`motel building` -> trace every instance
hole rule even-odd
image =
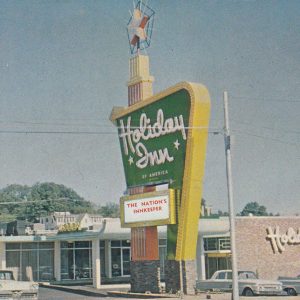
[[[92,230],[64,233],[56,233],[15,236],[0,236],[0,268],[13,270],[16,277],[20,280],[30,280],[66,284],[71,283],[92,283],[95,288],[99,288],[102,283],[129,282],[130,278],[130,261],[131,257],[130,240],[130,228],[121,228],[119,219],[103,219],[102,225],[96,230]],[[300,217],[250,217],[236,217],[236,246],[239,270],[250,270],[256,272],[260,278],[275,279],[279,276],[295,276],[300,274]],[[231,253],[230,244],[229,221],[227,217],[213,218],[204,217],[199,220],[196,265],[198,279],[208,278],[217,270],[231,268]],[[166,259],[167,247],[166,226],[158,226],[160,265],[161,280],[164,281],[164,267]]]

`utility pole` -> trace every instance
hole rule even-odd
[[[228,101],[228,96],[227,91],[224,91],[223,97],[224,101],[224,120],[225,124],[224,131],[225,153],[226,157],[226,172],[227,178],[228,200],[229,215],[230,227],[231,251],[232,273],[232,300],[239,300],[238,276],[237,265],[236,249],[235,238],[235,220],[234,213],[233,196],[232,179],[231,156],[231,148],[230,133],[229,124]]]

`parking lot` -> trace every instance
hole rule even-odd
[[[158,296],[157,298],[153,295],[146,295],[142,297],[127,295],[127,297],[120,297],[116,296],[112,297],[110,292],[118,290],[117,286],[115,287],[111,286],[104,289],[103,288],[98,290],[91,287],[86,286],[76,287],[51,287],[44,286],[40,288],[39,297],[40,300],[82,300],[84,299],[91,300],[104,298],[118,300],[125,299],[175,299],[198,300],[210,299],[213,300],[232,300],[231,293],[203,293],[196,295],[183,295],[182,297],[178,296],[165,295],[165,298]],[[240,300],[277,300],[281,299],[292,300],[300,300],[300,296],[293,296],[295,297],[287,296],[268,296],[250,297],[246,297],[240,296]]]

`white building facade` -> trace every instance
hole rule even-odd
[[[24,280],[32,279],[36,281],[65,282],[90,282],[97,288],[103,283],[124,282],[130,282],[130,228],[121,228],[119,219],[106,219],[99,229],[48,235],[22,236],[0,236],[0,269],[12,269],[18,278]],[[236,221],[238,268],[255,271],[266,279],[276,279],[279,275],[296,276],[296,270],[300,271],[300,261],[295,259],[300,252],[300,217],[238,217]],[[202,218],[199,222],[196,266],[197,264],[197,278],[202,279],[208,278],[217,270],[231,268],[231,256],[229,226],[228,218],[222,217],[220,218]],[[166,259],[167,247],[166,227],[162,225],[159,229],[159,246],[161,278],[164,279],[164,264]],[[286,268],[282,267],[291,261],[293,266]],[[271,272],[265,273],[266,265]],[[293,242],[285,242],[289,237]],[[278,230],[281,235],[276,237]],[[251,223],[254,227],[251,231]],[[281,246],[284,250],[280,251]],[[293,237],[289,236],[293,233]]]

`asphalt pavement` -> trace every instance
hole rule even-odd
[[[124,300],[124,298],[131,299],[150,299],[154,300],[169,299],[201,300],[205,299],[218,300],[232,300],[231,293],[203,293],[196,295],[184,295],[180,297],[180,295],[172,295],[168,294],[162,295],[131,294],[127,292],[130,290],[130,285],[126,284],[122,284],[118,285],[114,284],[115,285],[103,285],[100,289],[96,289],[91,286],[60,286],[48,285],[40,287],[39,300],[85,300],[92,300],[101,298],[117,300]],[[300,296],[270,296],[248,297],[240,296],[240,300],[278,300],[282,299],[287,300],[300,300]]]

